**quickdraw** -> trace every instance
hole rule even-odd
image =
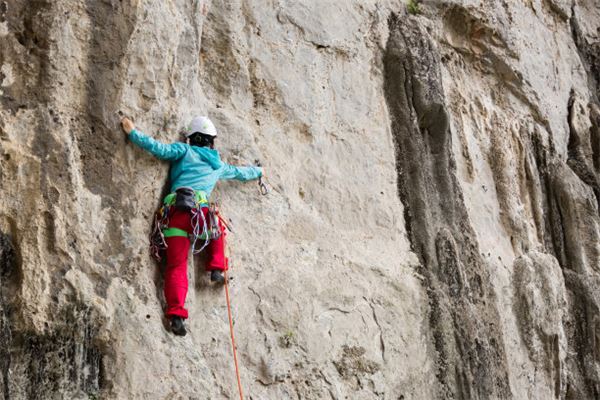
[[[169,207],[163,204],[157,211],[154,216],[153,225],[152,230],[150,236],[150,250],[151,254],[157,261],[161,261],[163,251],[166,250],[167,246],[165,237],[163,233],[163,229],[167,228],[169,221],[168,217],[169,213]]]
[[[219,238],[222,234],[221,228],[219,222],[220,217],[215,203],[211,203],[209,207],[208,217],[209,221],[209,225],[211,228],[209,235],[210,239],[214,240]]]
[[[264,180],[262,176],[258,178],[259,193],[264,196],[268,194],[270,191],[269,187],[267,184],[266,177]],[[262,168],[262,164],[259,159],[255,160],[255,165]]]
[[[259,189],[259,193],[264,196],[265,194],[266,196],[269,192],[269,189],[267,185],[263,181],[262,177],[259,177],[258,181]]]

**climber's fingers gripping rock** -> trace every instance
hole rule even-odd
[[[121,119],[121,125],[124,132],[128,135],[135,129],[135,127],[133,123],[129,118],[125,117]]]

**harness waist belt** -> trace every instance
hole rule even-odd
[[[198,191],[195,191],[196,201],[201,207],[208,207],[209,204],[208,199],[205,192],[200,190],[196,190]],[[169,194],[164,198],[163,203],[164,205],[171,206],[175,204],[176,198],[176,193],[174,192]]]

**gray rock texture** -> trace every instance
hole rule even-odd
[[[132,115],[138,127],[163,142],[174,142],[194,114],[209,114],[220,132],[217,146],[228,163],[243,165],[261,159],[273,191],[260,197],[256,183],[221,182],[213,196],[233,225],[229,240],[232,306],[245,399],[589,399],[600,398],[600,0],[426,0],[406,3],[400,0],[146,0],[0,0],[0,399],[238,399],[224,291],[211,285],[199,258],[189,265],[189,334],[183,338],[170,334],[163,316],[162,267],[150,258],[147,240],[153,214],[167,190],[167,166],[128,142],[118,125],[120,115]]]

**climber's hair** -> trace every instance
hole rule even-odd
[[[193,146],[214,148],[214,137],[209,135],[204,134],[199,132],[196,132],[189,136],[189,144]]]

